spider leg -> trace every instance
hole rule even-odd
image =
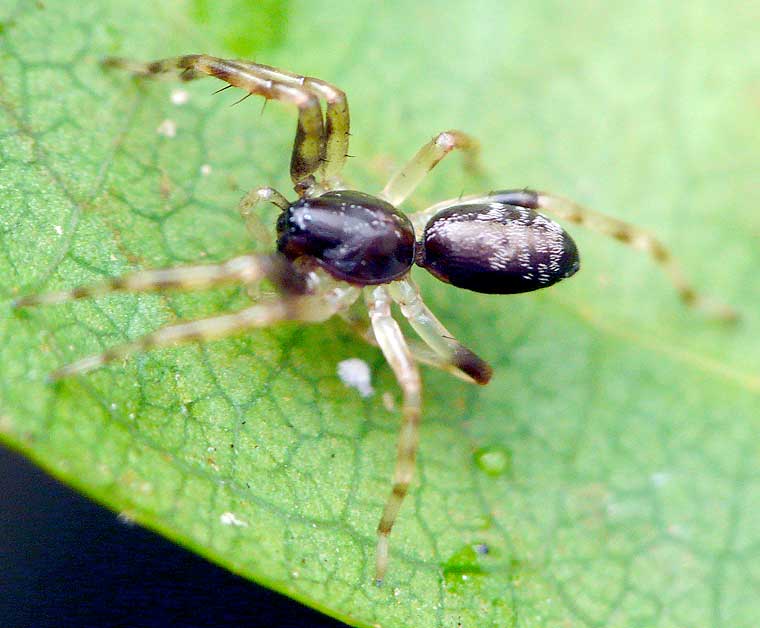
[[[13,307],[18,308],[58,303],[116,292],[144,292],[171,289],[189,290],[206,288],[227,283],[236,282],[250,284],[268,276],[276,278],[281,274],[279,257],[266,255],[243,255],[218,264],[191,265],[172,268],[139,271],[110,279],[102,283],[86,286],[81,286],[68,290],[25,296],[13,301]]]
[[[499,200],[506,196],[505,202],[516,204],[509,199],[519,200],[523,206],[535,208],[557,217],[583,226],[619,241],[650,256],[660,267],[669,278],[682,302],[688,306],[701,311],[711,317],[726,321],[736,321],[738,313],[728,306],[712,300],[708,297],[699,293],[687,279],[680,266],[673,257],[671,251],[650,233],[632,224],[589,209],[571,200],[552,194],[527,190],[498,192]]]
[[[413,340],[407,340],[410,351],[415,362],[442,370],[469,383],[475,383],[472,378],[436,353],[428,346]],[[358,317],[352,312],[339,312],[338,314],[356,335],[364,341],[373,346],[380,348],[369,321]]]
[[[182,80],[192,80],[206,75],[213,76],[248,92],[295,105],[299,110],[298,122],[290,167],[291,178],[298,188],[300,184],[306,191],[314,185],[310,178],[321,166],[325,140],[324,125],[319,98],[299,80],[267,67],[250,62],[228,60],[202,54],[197,54],[164,59],[148,63],[141,63],[118,58],[106,58],[103,65],[125,69],[139,75],[152,76],[178,71]],[[347,130],[348,116],[346,106],[344,118],[334,112],[340,107],[333,103],[333,126],[337,117],[344,122]],[[332,99],[337,103],[341,102],[339,96],[333,94]],[[333,139],[331,151],[335,152]]]
[[[475,139],[458,130],[449,130],[439,134],[423,146],[407,164],[392,176],[380,194],[381,198],[396,206],[403,202],[423,180],[428,173],[448,154],[454,150],[463,150],[465,157],[465,167],[469,169],[476,169],[479,144]]]
[[[491,366],[469,349],[459,343],[427,307],[423,301],[418,288],[414,281],[410,277],[406,277],[387,285],[388,291],[393,300],[399,304],[402,313],[407,319],[412,327],[426,344],[437,354],[441,362],[450,365],[463,374],[472,382],[484,385],[490,381],[492,374]]]
[[[617,240],[637,250],[648,254],[663,271],[670,281],[682,302],[687,306],[703,312],[710,317],[729,322],[735,321],[739,316],[733,308],[713,300],[697,291],[685,275],[669,249],[648,232],[630,223],[596,212],[568,199],[552,194],[526,189],[493,191],[486,195],[473,195],[441,202],[410,216],[416,232],[421,233],[429,220],[440,211],[451,207],[470,203],[499,202],[541,211],[572,223],[578,224]]]
[[[255,211],[260,203],[265,202],[269,202],[277,207],[282,211],[284,211],[291,205],[283,195],[273,188],[266,186],[261,186],[250,191],[243,196],[238,205],[238,211],[245,224],[247,230],[249,234],[253,239],[262,243],[268,249],[272,249],[273,245],[270,230],[265,228],[259,216]]]
[[[384,285],[365,290],[365,296],[374,333],[385,357],[395,374],[403,393],[403,415],[391,492],[387,500],[377,529],[378,539],[376,554],[376,569],[375,578],[378,585],[382,583],[388,565],[389,555],[389,536],[414,473],[419,437],[418,431],[421,413],[421,383],[418,369],[398,325],[391,315],[391,299]]]
[[[336,300],[326,299],[324,294],[295,297],[284,296],[231,313],[177,324],[162,328],[134,340],[113,347],[100,354],[85,357],[62,367],[51,374],[50,379],[55,380],[89,371],[110,362],[126,358],[135,353],[191,341],[205,341],[217,339],[238,333],[248,329],[267,327],[283,321],[321,322],[333,315],[342,304]]]
[[[331,84],[317,78],[299,75],[266,65],[236,59],[235,63],[242,67],[254,71],[259,75],[272,81],[296,87],[303,87],[326,101],[324,141],[321,152],[319,173],[328,183],[328,187],[332,187],[329,182],[340,186],[338,179],[348,156],[348,149],[350,133],[350,119],[348,103],[345,92]]]

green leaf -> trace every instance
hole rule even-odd
[[[163,2],[101,3],[18,0],[0,10],[0,278],[4,312],[0,326],[0,429],[3,439],[73,486],[210,559],[353,624],[386,626],[754,626],[760,613],[760,376],[760,224],[757,187],[760,47],[757,10],[743,2],[475,2],[402,3],[338,2],[250,3]],[[234,208],[243,191],[264,182],[285,189],[294,113],[272,103],[262,116],[254,98],[230,109],[234,95],[209,95],[219,84],[142,83],[98,67],[98,60],[110,53],[145,59],[202,51],[255,59],[333,81],[349,93],[354,123],[348,178],[360,189],[378,190],[390,172],[440,129],[461,128],[481,139],[486,173],[482,182],[461,174],[457,157],[438,167],[407,208],[478,190],[527,185],[552,190],[650,229],[669,244],[699,288],[737,306],[744,319],[734,330],[717,325],[680,306],[664,276],[643,256],[594,234],[573,230],[583,254],[583,273],[549,291],[507,298],[463,293],[419,274],[428,303],[461,339],[495,364],[496,377],[484,390],[425,368],[425,409],[418,474],[392,537],[392,564],[384,587],[372,586],[375,527],[389,486],[399,417],[382,398],[399,399],[394,379],[377,350],[359,343],[338,321],[315,327],[288,325],[223,341],[158,351],[50,386],[44,378],[54,368],[171,322],[233,309],[247,302],[240,289],[169,295],[122,295],[20,312],[9,309],[13,296],[95,281],[133,269],[219,259],[250,250]],[[372,365],[376,395],[364,401],[336,377],[336,363],[357,356]],[[188,104],[176,106],[169,96],[174,89],[187,90]]]

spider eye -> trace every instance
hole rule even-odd
[[[510,294],[530,291],[549,286],[575,273],[579,268],[579,256],[575,243],[559,224],[528,208],[515,206],[500,202],[464,204],[452,207],[437,214],[426,225],[417,263],[443,281],[459,287],[478,292],[494,294]]]

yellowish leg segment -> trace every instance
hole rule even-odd
[[[437,354],[441,362],[452,366],[465,375],[470,381],[483,385],[488,383],[492,375],[492,370],[490,366],[473,352],[458,342],[454,337],[425,305],[417,286],[409,276],[388,285],[388,291],[391,296],[399,305],[402,313],[407,319],[413,328],[426,344]]]
[[[581,225],[615,239],[650,256],[663,270],[670,280],[683,303],[688,306],[704,312],[708,316],[726,321],[734,321],[738,318],[736,311],[699,293],[687,279],[680,266],[674,259],[671,252],[656,238],[644,230],[627,222],[596,212],[568,199],[543,192],[535,192],[536,204],[539,209],[560,219]]]
[[[463,150],[465,157],[465,166],[469,169],[474,169],[477,164],[477,156],[479,152],[479,145],[475,139],[458,130],[450,130],[441,133],[424,145],[410,161],[395,174],[391,178],[379,196],[393,205],[397,206],[407,199],[430,171],[447,155],[454,150]]]
[[[189,290],[206,288],[229,283],[253,283],[272,273],[276,267],[276,260],[270,256],[243,255],[219,264],[194,265],[171,268],[140,271],[112,278],[102,283],[89,286],[81,286],[68,290],[25,296],[14,301],[13,305],[17,308],[60,303],[71,300],[81,299],[116,292],[144,292],[171,289]]]
[[[213,76],[253,94],[295,105],[299,111],[298,122],[291,161],[291,178],[296,185],[302,184],[320,168],[323,159],[325,135],[321,107],[317,96],[297,80],[266,66],[261,66],[252,62],[228,60],[202,54],[196,54],[165,59],[147,63],[141,63],[118,58],[107,58],[104,63],[109,67],[117,67],[145,76],[159,75],[179,71],[182,80],[191,80],[204,76]],[[287,83],[277,79],[277,74],[287,78]],[[345,121],[346,127],[348,122],[346,106]],[[341,117],[333,111],[332,118]],[[339,108],[334,104],[333,109]]]
[[[419,425],[421,413],[421,383],[419,372],[401,331],[391,314],[391,298],[385,286],[366,288],[365,295],[372,327],[377,341],[386,359],[394,372],[403,393],[402,425],[398,440],[397,458],[392,483],[392,490],[387,500],[377,529],[378,541],[376,552],[376,569],[375,578],[378,585],[382,583],[387,569],[389,558],[389,536],[396,519],[414,473],[419,437]]]
[[[285,211],[290,205],[289,201],[275,189],[267,186],[261,186],[250,191],[239,201],[238,210],[240,215],[244,222],[249,235],[255,240],[260,242],[264,245],[271,249],[273,245],[271,234],[271,228],[266,228],[256,210],[261,202],[268,202],[278,207],[281,211]]]
[[[350,118],[347,98],[344,92],[333,85],[317,78],[298,75],[277,68],[245,61],[235,61],[240,65],[253,68],[261,75],[271,80],[292,86],[301,86],[322,98],[326,101],[325,136],[319,172],[326,182],[329,189],[330,182],[338,179],[348,156],[348,151],[350,132]]]
[[[684,304],[718,320],[732,322],[737,319],[737,313],[733,308],[713,300],[697,291],[687,278],[667,247],[646,231],[630,223],[596,212],[568,199],[552,194],[525,189],[517,190],[497,191],[484,195],[474,195],[440,202],[422,211],[409,215],[417,233],[421,234],[429,220],[441,211],[457,205],[498,202],[530,208],[585,227],[615,239],[639,251],[646,253],[663,271],[669,279]]]
[[[428,346],[413,340],[407,340],[410,351],[415,362],[441,370],[469,383],[476,383],[471,377],[449,362],[445,360]],[[349,313],[343,312],[340,316],[357,336],[372,346],[379,348],[369,321],[356,316],[353,312]]]
[[[267,327],[286,320],[297,320],[307,322],[319,322],[327,319],[335,313],[335,307],[319,296],[309,296],[278,299],[255,305],[233,313],[211,317],[165,327],[135,340],[111,348],[100,354],[86,357],[61,368],[51,374],[51,379],[55,380],[89,371],[112,361],[124,359],[135,353],[192,341],[205,341],[222,338],[253,328]]]

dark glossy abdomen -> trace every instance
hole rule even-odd
[[[463,204],[443,211],[433,217],[426,226],[423,236],[423,246],[418,255],[418,263],[440,279],[456,286],[482,293],[503,294],[526,292],[549,286],[577,272],[579,265],[578,251],[573,241],[560,225],[528,208],[496,202],[477,204]]]
[[[318,197],[298,199],[277,219],[278,250],[292,260],[308,255],[334,277],[354,284],[367,285],[387,283],[406,274],[413,264],[415,244],[414,232],[409,219],[384,200],[359,192],[343,190],[324,194]]]

